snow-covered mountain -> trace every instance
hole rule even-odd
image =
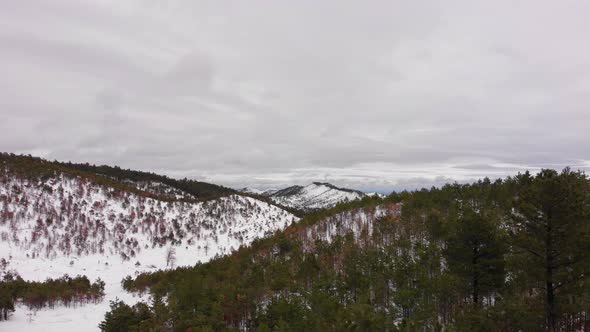
[[[108,301],[118,297],[130,302],[136,301],[122,291],[120,283],[125,276],[174,266],[193,265],[230,252],[259,238],[285,228],[299,218],[276,206],[253,198],[234,194],[207,201],[196,201],[191,194],[165,184],[156,182],[112,181],[113,186],[100,181],[101,175],[87,176],[54,168],[46,172],[43,167],[55,167],[46,162],[23,162],[25,166],[0,159],[0,258],[8,262],[1,273],[14,270],[26,280],[41,280],[69,275],[86,275],[92,280],[100,278],[106,282],[106,296],[103,302],[76,308],[43,309],[33,312],[20,306],[10,320],[1,324],[3,328],[19,330],[59,330],[94,331],[108,309]],[[174,252],[174,260],[166,259],[170,251]]]
[[[264,195],[265,191],[259,189],[253,188],[243,187],[245,188],[238,189],[238,191],[242,193],[260,195]]]
[[[365,194],[359,191],[337,187],[328,183],[315,182],[305,186],[294,186],[279,190],[266,192],[265,195],[277,203],[285,206],[294,208],[305,211],[312,211],[332,207],[339,203],[351,201],[364,198]]]

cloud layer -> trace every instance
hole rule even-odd
[[[109,164],[207,180],[231,186],[275,187],[318,180],[359,188],[385,190],[427,186],[455,180],[464,181],[483,176],[499,177],[525,169],[575,167],[590,170],[589,130],[590,114],[590,45],[587,41],[589,3],[585,1],[497,1],[486,4],[470,1],[427,2],[417,1],[168,1],[98,1],[49,0],[6,2],[0,15],[0,151],[30,153],[52,159]]]

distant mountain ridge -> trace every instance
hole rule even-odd
[[[277,190],[270,190],[264,191],[246,188],[239,191],[250,193],[256,193],[269,198],[274,202],[281,205],[306,212],[310,212],[333,207],[337,204],[361,199],[367,195],[361,191],[345,188],[341,188],[326,182],[313,182],[307,186],[296,185]]]

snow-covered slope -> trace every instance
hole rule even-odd
[[[43,280],[48,277],[59,277],[66,273],[70,275],[83,274],[93,280],[100,277],[106,282],[106,296],[103,302],[75,308],[45,309],[30,315],[28,309],[19,307],[9,321],[0,323],[0,330],[95,331],[108,308],[108,301],[118,297],[133,303],[129,295],[122,291],[120,282],[125,276],[172,266],[189,265],[209,260],[217,255],[227,254],[242,245],[246,245],[255,239],[284,228],[298,218],[273,205],[248,197],[233,195],[206,202],[163,201],[123,190],[98,184],[89,179],[62,173],[48,178],[36,179],[22,176],[5,167],[0,167],[0,258],[8,261],[7,270],[16,270],[25,280]],[[176,191],[163,189],[157,192],[171,198],[178,198]],[[171,262],[165,258],[171,247],[175,252],[175,261]],[[155,186],[150,183],[137,188],[148,191]]]
[[[351,232],[356,242],[359,243],[372,237],[376,223],[389,217],[393,217],[393,221],[397,219],[401,214],[402,203],[388,203],[369,208],[358,208],[335,214],[318,221],[311,225],[298,229],[298,236],[303,242],[304,250],[308,251],[313,250],[317,240],[328,242],[332,242],[333,239],[338,236],[345,236]]]
[[[315,182],[306,186],[294,186],[268,193],[268,197],[275,202],[282,205],[295,208],[300,210],[309,211],[317,210],[332,207],[339,203],[360,199],[366,195],[362,192],[348,189],[339,188],[327,183]]]
[[[197,248],[219,246],[226,252],[265,234],[282,228],[294,220],[289,213],[274,206],[251,198],[234,195],[203,203],[165,202],[97,185],[79,178],[70,178],[63,176],[36,183],[12,177],[5,173],[0,180],[0,236],[4,242],[8,241],[32,257],[54,258],[63,255],[85,255],[97,253],[120,256],[124,259],[130,259],[143,250],[169,244],[193,246]]]

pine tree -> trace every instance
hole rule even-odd
[[[560,297],[575,296],[581,291],[577,288],[590,274],[590,257],[587,253],[590,248],[590,184],[584,173],[572,171],[567,167],[560,174],[553,170],[543,170],[533,178],[528,172],[517,177],[516,182],[520,189],[518,196],[515,201],[512,216],[513,242],[516,247],[521,249],[526,257],[527,263],[525,274],[530,278],[532,288],[540,288],[545,296],[547,330],[556,331],[560,313],[558,305]]]
[[[110,311],[106,313],[105,318],[99,325],[100,330],[104,332],[113,332],[128,331],[130,326],[133,326],[139,322],[136,318],[133,309],[129,306],[121,301],[117,299],[110,302]]]
[[[14,310],[14,302],[12,298],[9,290],[4,287],[3,288],[0,284],[0,321],[3,320],[7,320],[9,312],[13,312]]]
[[[444,253],[451,272],[459,276],[469,286],[472,303],[477,307],[480,303],[480,297],[491,293],[500,288],[503,284],[505,272],[504,254],[506,249],[501,240],[500,234],[489,215],[485,216],[485,210],[475,211],[469,207],[460,210],[459,217],[455,222],[447,243],[447,248]]]

